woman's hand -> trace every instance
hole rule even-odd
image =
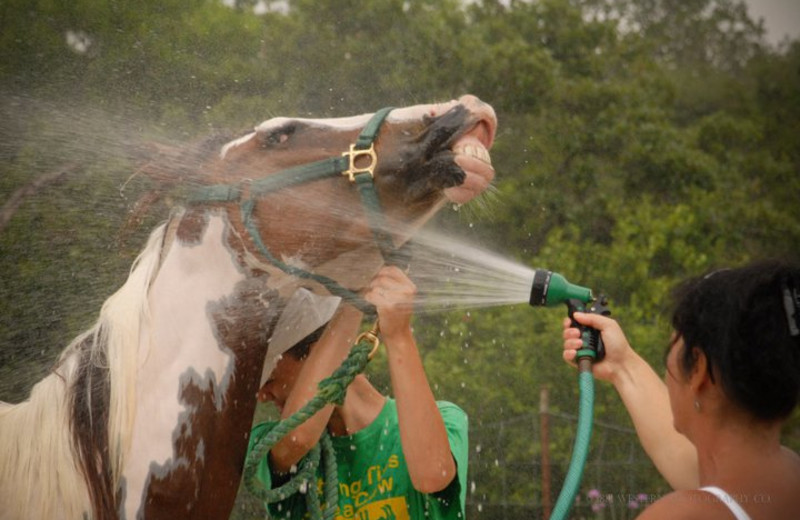
[[[575,312],[573,316],[578,323],[595,328],[601,333],[606,353],[604,360],[593,364],[593,373],[596,378],[610,382],[614,385],[631,417],[643,447],[660,472],[674,489],[691,489],[699,486],[696,451],[687,438],[675,431],[668,392],[665,384],[644,359],[639,356],[631,347],[619,324],[613,319],[596,314]],[[579,330],[571,325],[569,318],[564,320],[564,343],[563,358],[573,366],[577,350],[582,347]]]
[[[632,349],[621,328],[615,320],[598,314],[576,312],[572,315],[578,323],[594,328],[600,332],[605,349],[605,358],[593,365],[593,373],[596,378],[614,383],[630,362],[634,361],[638,357]],[[580,330],[572,326],[569,318],[565,318],[563,325],[564,329],[563,335],[564,341],[562,358],[574,367],[577,350],[583,347]]]

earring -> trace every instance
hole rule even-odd
[[[701,406],[698,400],[695,400],[694,403],[694,407],[697,412],[698,412],[701,410]]]

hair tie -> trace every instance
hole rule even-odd
[[[782,281],[783,304],[787,319],[789,329],[789,333],[791,337],[800,336],[800,324],[798,321],[798,309],[800,309],[800,294],[795,286],[791,277],[787,276]]]

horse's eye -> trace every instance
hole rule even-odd
[[[270,130],[261,136],[260,139],[262,146],[275,146],[284,143],[295,133],[297,128],[295,124],[288,123],[276,128]]]

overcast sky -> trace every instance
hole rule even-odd
[[[795,39],[800,38],[800,0],[746,0],[752,18],[756,19],[763,18],[765,27],[767,31],[767,39],[773,43],[777,43],[787,35]]]

